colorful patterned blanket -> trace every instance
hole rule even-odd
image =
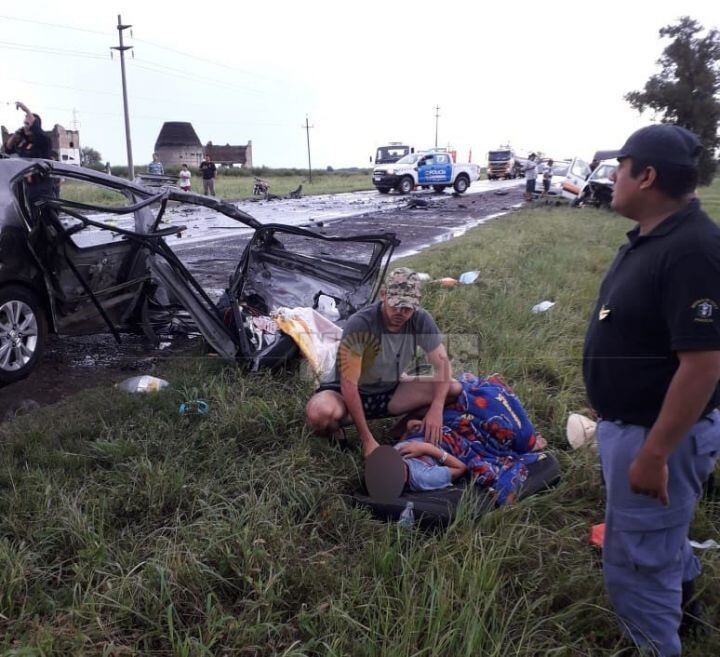
[[[468,468],[475,484],[493,491],[498,506],[512,502],[528,475],[527,465],[542,459],[541,453],[532,451],[537,441],[534,428],[519,400],[510,387],[496,374],[485,379],[466,373],[458,377],[463,389],[456,403],[445,408],[443,415],[443,438],[439,446],[462,461]]]

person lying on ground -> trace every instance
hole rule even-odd
[[[353,421],[359,433],[363,455],[367,456],[378,444],[368,425],[368,419],[399,415],[427,407],[423,422],[426,438],[436,444],[441,437],[443,408],[446,402],[455,400],[462,388],[452,377],[451,366],[438,328],[430,313],[420,307],[420,282],[416,272],[404,267],[393,270],[388,276],[380,293],[381,301],[364,308],[351,316],[344,328],[339,348],[335,374],[332,381],[321,385],[309,400],[306,409],[307,422],[317,435],[336,436],[342,424]],[[404,374],[414,358],[418,344],[435,370],[432,376],[408,376]]]
[[[402,440],[395,445],[395,449],[402,455],[405,466],[405,486],[412,491],[438,490],[449,487],[454,481],[466,475],[468,470],[465,464],[440,444],[436,445],[425,441],[421,420],[409,420],[407,424],[407,430]]]
[[[415,465],[409,466],[408,487],[412,490],[428,490],[446,487],[467,472],[475,485],[490,491],[498,506],[513,502],[528,476],[527,466],[544,458],[542,452],[548,445],[535,430],[519,400],[510,387],[497,375],[483,378],[467,373],[457,378],[462,390],[455,402],[446,406],[443,413],[442,437],[436,446],[428,441],[421,421],[410,420],[400,442],[394,446],[406,458],[430,457],[435,460],[434,464],[425,459],[425,466]],[[448,454],[447,463],[452,456],[453,469],[458,462],[465,469],[455,475],[436,469],[433,465],[445,465],[437,448]]]

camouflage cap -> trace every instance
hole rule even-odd
[[[385,281],[385,299],[389,306],[396,307],[405,307],[418,308],[420,304],[421,293],[420,286],[420,280],[416,272],[406,267],[399,267],[390,272]]]

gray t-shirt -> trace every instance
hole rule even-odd
[[[389,333],[382,320],[381,302],[377,302],[359,311],[351,316],[344,328],[336,368],[334,380],[339,383],[341,369],[344,365],[343,350],[362,357],[359,389],[362,394],[375,394],[391,390],[395,387],[415,356],[417,345],[427,354],[442,344],[442,336],[432,316],[422,308],[417,309],[399,333]]]

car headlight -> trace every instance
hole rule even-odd
[[[394,175],[395,173],[395,169],[391,168],[387,169],[387,174],[390,175]]]

